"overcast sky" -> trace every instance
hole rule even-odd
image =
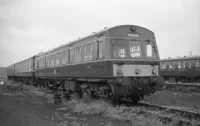
[[[155,33],[160,54],[160,58],[172,57],[188,55],[190,50],[196,55],[196,54],[200,55],[200,0],[98,0],[100,1],[92,0],[0,0],[0,66],[7,66],[14,63],[34,55],[38,53],[55,47],[91,33],[102,29],[106,27],[125,24],[131,24],[145,27],[151,30]]]

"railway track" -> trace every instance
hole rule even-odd
[[[165,106],[161,106],[153,104],[145,103],[146,102],[141,102],[136,105],[141,106],[148,108],[148,109],[147,113],[156,115],[164,122],[168,122],[175,121],[177,124],[182,125],[195,125],[200,126],[200,111],[198,112],[187,110],[186,110],[175,108]]]
[[[200,83],[181,83],[171,82],[167,82],[164,84],[173,85],[181,85],[194,86],[200,86]]]
[[[165,124],[167,124],[171,122],[175,122],[177,126],[178,125],[195,126],[200,126],[200,110],[196,110],[188,109],[177,107],[162,106],[145,102],[146,101],[140,101],[140,102],[136,104],[132,104],[131,101],[123,99],[123,103],[121,103],[130,107],[130,108],[134,106],[137,107],[142,107],[142,111],[141,114],[148,115],[153,115],[157,117]]]
[[[178,125],[191,125],[200,126],[200,109],[199,111],[190,109],[177,108],[165,106],[163,106],[152,104],[146,102],[140,101],[140,102],[136,104],[132,104],[131,101],[123,99],[120,100],[124,101],[121,103],[125,105],[125,106],[129,106],[128,109],[132,109],[134,106],[139,107],[143,107],[145,108],[140,110],[143,112],[136,114],[153,115],[159,118],[162,122],[168,124],[166,123],[174,122]],[[109,99],[101,98],[102,99],[107,101]]]

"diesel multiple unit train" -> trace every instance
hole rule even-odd
[[[160,75],[164,77],[165,79],[166,80],[170,82],[177,82],[196,83],[200,83],[200,56],[190,56],[190,57],[172,58],[166,59],[162,59],[160,62]]]
[[[57,87],[62,87],[65,92],[85,92],[90,95],[95,96],[112,98],[116,100],[120,99],[121,97],[126,98],[134,102],[138,102],[144,95],[148,95],[153,93],[157,90],[161,88],[164,82],[163,78],[159,76],[159,53],[156,42],[155,36],[153,32],[143,27],[132,25],[122,25],[109,28],[105,28],[100,31],[61,46],[49,51],[42,53],[36,55],[7,67],[7,75],[9,79],[13,79],[25,82],[25,83],[32,84]]]

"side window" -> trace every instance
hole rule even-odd
[[[43,61],[43,68],[45,68],[45,62],[46,64],[45,60],[46,58],[44,56]]]
[[[24,71],[26,71],[26,60],[24,63]]]
[[[162,62],[164,63],[160,63],[161,70],[166,70],[167,68],[167,67],[166,63]]]
[[[31,58],[30,64],[30,68],[32,71],[33,67],[33,62],[32,64],[33,60]]]
[[[50,58],[51,60],[51,67],[55,66],[54,65],[54,55],[49,56],[52,58]]]
[[[146,45],[146,49],[147,55],[146,53],[147,57],[152,57],[152,46],[153,45],[150,44]]]
[[[172,65],[174,65],[171,61],[169,64],[169,70],[173,70],[174,66]]]
[[[60,64],[60,52],[56,54],[56,66],[59,66]]]
[[[51,56],[48,56],[48,60],[49,64],[48,62],[49,65],[47,66],[51,67]]]
[[[49,67],[49,56],[47,56],[46,59],[46,67]]]
[[[39,65],[39,59],[36,60],[37,64],[36,62],[37,66],[36,64],[37,67],[35,68],[39,69],[40,68]]]
[[[196,68],[200,68],[200,61],[195,61],[195,66]]]
[[[188,64],[189,68],[192,68],[192,63],[193,62],[189,61],[189,66]]]
[[[74,48],[72,49],[70,49],[70,62],[71,64],[74,60]]]
[[[76,46],[75,50],[74,54],[75,52],[74,62],[81,62],[81,47],[77,47]]]
[[[68,56],[67,55],[67,51],[63,51],[65,52],[62,52],[62,65],[67,64],[67,60]]]
[[[178,69],[181,69],[181,62],[178,62]]]
[[[182,66],[181,66],[184,70],[186,68],[186,64],[184,60],[182,63]]]
[[[81,53],[81,47],[76,47],[75,50],[75,55],[77,55]]]
[[[100,41],[98,45],[99,45],[99,50],[98,48],[99,54],[99,58],[102,58],[103,56],[103,50],[104,52],[103,48],[104,50],[103,45],[104,44],[103,41]]]
[[[188,61],[184,61],[185,63],[185,68],[188,69],[189,67],[189,62]]]
[[[86,45],[82,48],[84,48],[83,61],[89,61],[93,59],[93,53],[94,45],[95,44],[91,43]]]

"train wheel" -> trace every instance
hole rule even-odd
[[[119,96],[113,95],[111,97],[111,104],[115,105],[113,106],[120,104],[120,100]]]
[[[138,95],[134,95],[136,96],[132,96],[131,99],[131,100],[133,104],[137,104],[140,100],[140,96]]]

